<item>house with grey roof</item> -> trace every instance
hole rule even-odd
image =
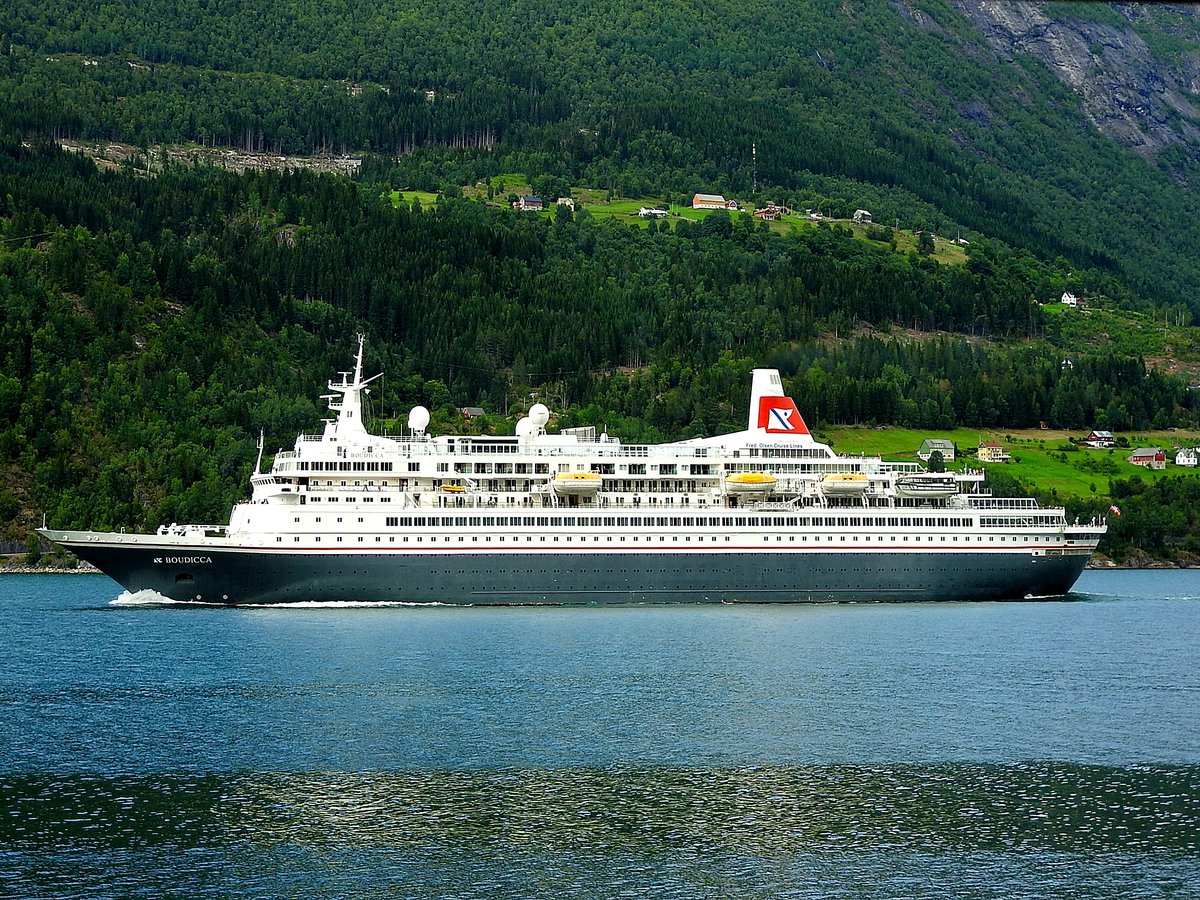
[[[918,458],[927,463],[935,450],[940,452],[943,460],[947,462],[955,460],[955,449],[953,441],[946,439],[927,438],[923,441],[917,452]]]

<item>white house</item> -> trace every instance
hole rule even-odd
[[[641,207],[638,214],[642,219],[660,218],[668,216],[669,212],[665,209],[649,207]]]
[[[940,451],[943,461],[947,462],[955,460],[954,445],[952,440],[931,438],[923,440],[917,452],[917,456],[923,461],[928,462],[934,451]]]
[[[872,224],[872,215],[870,211],[863,209],[858,209],[853,213],[852,221],[856,224]]]
[[[1061,303],[1069,307],[1076,308],[1079,304],[1079,298],[1071,292],[1064,292],[1061,297]]]
[[[1199,464],[1198,456],[1196,448],[1182,448],[1177,453],[1175,459],[1175,464],[1179,466],[1195,468]]]

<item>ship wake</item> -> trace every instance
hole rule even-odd
[[[122,607],[139,606],[182,605],[183,602],[172,599],[150,589],[145,589],[134,592],[126,591],[111,601],[109,605]]]

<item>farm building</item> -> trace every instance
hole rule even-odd
[[[1103,430],[1093,430],[1081,443],[1085,446],[1098,449],[1109,448],[1115,447],[1115,440],[1112,432]]]
[[[1160,448],[1155,447],[1151,448],[1139,448],[1134,450],[1128,458],[1129,463],[1151,469],[1164,469],[1166,465],[1165,452]]]
[[[947,439],[924,439],[917,452],[917,456],[923,461],[928,462],[933,452],[937,451],[941,453],[943,461],[949,462],[955,460],[955,450],[954,443]]]
[[[697,193],[693,196],[692,205],[692,209],[736,209],[737,205],[735,200],[727,200],[721,195]]]
[[[1182,448],[1176,453],[1175,460],[1175,464],[1179,466],[1192,468],[1197,467],[1199,461],[1196,448]]]

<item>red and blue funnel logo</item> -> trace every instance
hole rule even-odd
[[[799,435],[808,435],[809,431],[793,400],[787,397],[762,397],[759,402],[758,427],[769,433]]]

